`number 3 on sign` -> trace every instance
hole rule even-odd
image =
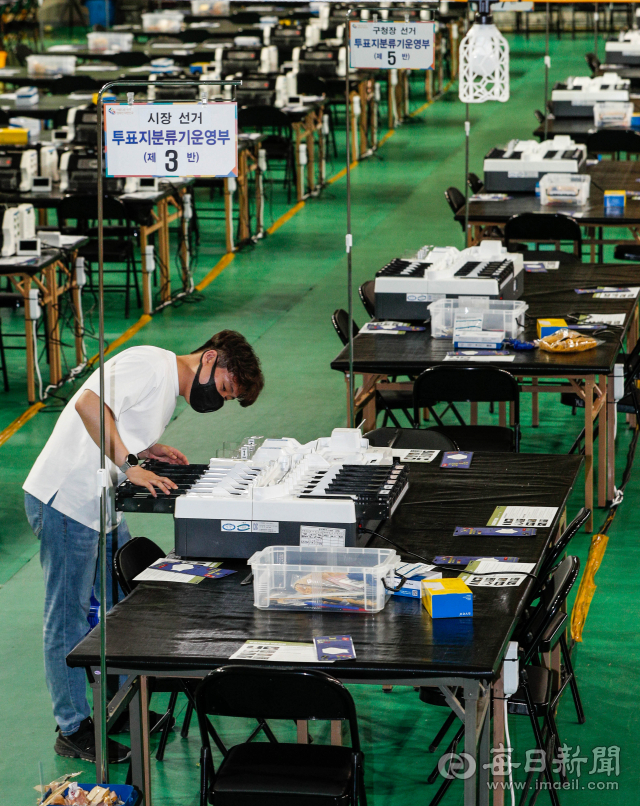
[[[230,102],[220,102],[212,104],[194,103],[143,103],[135,104],[108,102],[104,104],[104,136],[106,171],[108,177],[144,176],[161,177],[237,177],[237,104]]]
[[[177,151],[173,150],[168,150],[164,153],[167,160],[165,167],[168,173],[173,173],[177,172],[178,166],[178,156]]]

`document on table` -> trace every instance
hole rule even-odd
[[[625,313],[603,314],[598,314],[592,313],[590,314],[582,315],[579,319],[579,324],[603,324],[615,326],[623,326],[626,315]]]
[[[392,449],[395,456],[397,454],[401,461],[407,463],[430,463],[440,452],[439,450],[427,449]]]
[[[535,567],[535,563],[518,563],[500,562],[482,559],[471,563],[460,576],[468,586],[487,587],[517,587],[526,579],[526,575],[531,573]]]
[[[231,655],[229,659],[265,661],[312,663],[318,662],[315,645],[311,643],[282,642],[250,640]],[[334,661],[320,661],[330,663]]]
[[[558,511],[557,507],[502,506],[501,506],[498,506],[494,511],[487,525],[490,526],[521,526],[546,528],[550,527],[554,517]]]
[[[470,362],[485,362],[489,363],[506,362],[512,362],[515,358],[515,353],[499,350],[462,350],[447,352],[444,361]]]
[[[220,569],[221,562],[184,563],[170,558],[164,558],[154,563],[135,577],[135,581],[163,581],[193,584],[199,584],[204,578],[214,579],[236,573],[234,570]]]

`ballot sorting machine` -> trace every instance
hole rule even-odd
[[[212,458],[208,464],[183,466],[150,462],[144,466],[177,482],[178,489],[165,496],[152,497],[145,488],[136,487],[126,480],[116,489],[116,509],[127,512],[173,512],[175,525],[175,553],[182,558],[248,558],[268,545],[346,547],[359,545],[358,527],[365,522],[379,522],[391,516],[408,489],[408,470],[389,448],[372,448],[359,429],[338,428],[328,437],[301,444],[293,438],[267,439],[252,437],[244,442],[237,458]]]
[[[454,247],[442,247],[424,246],[411,258],[393,260],[376,273],[374,289],[376,319],[394,319],[414,321],[426,321],[430,319],[429,304],[440,298],[456,298],[462,296],[512,300],[520,298],[523,290],[524,279],[522,254],[508,252],[499,241],[485,240],[478,245],[461,251]]]
[[[538,181],[547,173],[578,173],[586,161],[586,145],[576,143],[567,135],[557,135],[552,139],[539,142],[532,140],[524,141],[512,140],[503,148],[492,148],[485,157],[483,166],[484,174],[484,185],[483,192],[535,192]]]

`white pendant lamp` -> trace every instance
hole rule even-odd
[[[459,56],[460,71],[459,82],[459,99],[465,103],[483,103],[487,101],[495,101],[506,102],[509,98],[509,45],[493,22],[490,7],[491,0],[479,0],[475,22],[461,42]]]

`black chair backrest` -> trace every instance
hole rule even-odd
[[[31,48],[26,45],[21,43],[16,46],[15,50],[15,54],[16,58],[21,66],[25,67],[27,63],[26,60],[27,56],[31,55],[35,52]]]
[[[266,131],[281,136],[292,137],[292,128],[290,120],[286,114],[279,109],[273,107],[261,105],[256,106],[247,106],[238,108],[238,126],[244,130],[254,130],[262,132]]]
[[[601,63],[599,59],[595,53],[591,52],[585,54],[585,60],[591,71],[594,77],[600,67]]]
[[[122,51],[109,56],[110,61],[121,67],[137,67],[149,64],[149,57],[142,51]]]
[[[347,345],[349,340],[348,317],[348,312],[343,309],[337,309],[332,315],[332,323],[340,339],[345,346]],[[352,320],[352,327],[353,337],[357,336],[359,329],[354,320]]]
[[[103,83],[96,80],[90,76],[84,75],[68,75],[57,79],[51,83],[51,93],[55,95],[62,95],[67,96],[72,93],[86,91],[96,91],[100,89]]]
[[[375,314],[375,296],[374,292],[375,284],[375,280],[369,280],[359,286],[358,292],[363,305],[368,315],[373,318]]]
[[[64,197],[58,208],[58,221],[64,221],[70,219],[82,221],[98,220],[98,200],[96,195],[75,195]],[[125,203],[121,200],[112,196],[104,196],[103,211],[104,220],[115,220],[129,222],[131,217]]]
[[[444,193],[446,200],[454,214],[457,214],[460,209],[465,205],[465,197],[460,190],[452,186],[447,188]]]
[[[154,562],[166,556],[165,552],[155,543],[146,537],[139,536],[133,538],[118,549],[113,559],[115,575],[121,588],[125,594],[129,594],[138,584],[133,579]]]
[[[431,429],[419,429],[387,427],[381,427],[368,432],[364,436],[372,447],[389,447],[399,449],[409,449],[413,447],[422,450],[436,450],[453,451],[457,450],[457,446],[449,437],[442,433]]]
[[[538,604],[529,610],[524,620],[516,631],[514,638],[519,644],[524,653],[524,661],[528,663],[538,652],[539,644],[549,625],[564,604],[579,574],[580,562],[578,557],[569,556],[553,571],[542,590]]]
[[[419,408],[429,408],[438,426],[444,426],[434,407],[439,402],[453,403],[466,401],[475,402],[511,402],[514,425],[516,452],[519,448],[519,387],[515,378],[505,370],[491,367],[455,367],[440,366],[427,369],[415,379],[413,389],[414,413],[414,421],[419,423]]]
[[[544,559],[539,576],[541,578],[547,578],[551,573],[560,559],[565,553],[570,542],[588,519],[591,513],[589,509],[583,507],[557,540],[549,549],[547,554]]]
[[[505,225],[504,230],[505,243],[508,247],[510,240],[519,240],[527,242],[554,242],[558,244],[563,241],[570,241],[574,243],[574,253],[580,258],[582,247],[582,237],[580,227],[574,219],[562,214],[532,213],[523,213],[509,219]]]
[[[476,194],[481,192],[484,186],[483,182],[475,173],[469,172],[467,176],[467,183],[473,194]]]
[[[331,720],[348,720],[350,728],[352,748],[358,753],[360,749],[355,706],[351,695],[342,683],[324,672],[312,670],[263,669],[247,666],[224,666],[208,674],[199,685],[196,691],[196,706],[203,736],[203,745],[207,736],[206,721],[201,718],[205,715],[215,715],[263,719],[304,720],[312,719]]]
[[[599,154],[604,153],[608,154],[633,153],[640,153],[640,132],[624,129],[601,129],[588,135],[587,140],[587,150],[589,154]]]
[[[321,96],[327,94],[327,85],[323,78],[309,73],[298,73],[297,78],[297,89],[299,94]]]
[[[535,111],[534,109],[534,114],[537,120],[540,124],[544,124],[545,117],[544,113],[540,110],[536,109]]]

